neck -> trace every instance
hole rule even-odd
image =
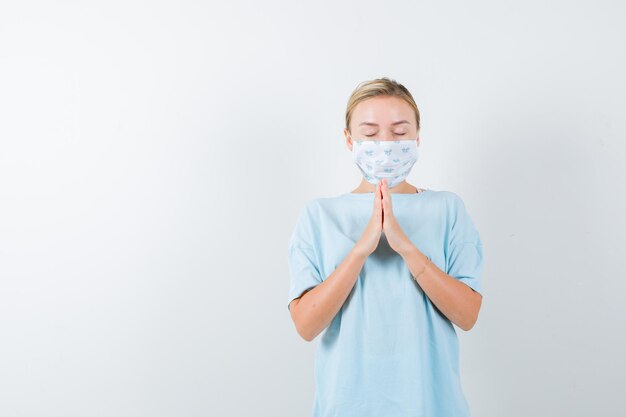
[[[393,187],[389,189],[390,193],[406,194],[413,193],[417,193],[417,188],[403,180],[402,182]],[[366,179],[362,178],[361,182],[357,188],[352,191],[352,193],[372,193],[376,191],[376,185],[369,183]]]

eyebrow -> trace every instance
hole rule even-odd
[[[359,126],[363,125],[374,126],[378,126],[378,124],[371,122],[363,122],[359,124]],[[392,123],[392,125],[396,125],[404,123],[411,123],[406,120],[403,120],[399,121]]]

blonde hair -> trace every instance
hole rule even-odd
[[[366,81],[359,84],[352,93],[348,101],[345,116],[345,127],[350,133],[350,123],[353,110],[359,103],[367,99],[378,96],[393,96],[398,97],[406,101],[413,109],[415,114],[418,131],[420,128],[420,112],[411,94],[406,87],[392,79],[385,77]]]

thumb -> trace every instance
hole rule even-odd
[[[381,191],[381,183],[379,182],[376,187],[374,200],[374,208],[377,215],[382,215],[383,208],[382,205],[383,205]]]

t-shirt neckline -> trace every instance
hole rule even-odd
[[[391,193],[393,199],[407,199],[416,198],[421,195],[432,191],[431,189],[424,189],[420,192],[412,193]],[[359,193],[355,193],[349,192],[342,195],[358,199],[359,198],[363,199],[367,197],[373,198],[375,192]]]

